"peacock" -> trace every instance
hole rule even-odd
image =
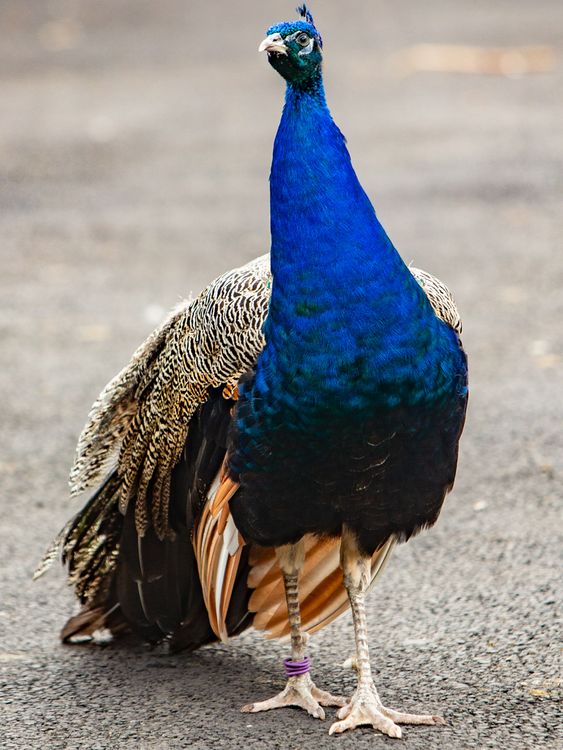
[[[368,589],[382,571],[395,545],[434,523],[454,479],[468,396],[466,358],[460,341],[461,321],[448,287],[428,273],[406,266],[383,228],[353,169],[346,142],[327,108],[322,75],[323,41],[306,6],[298,7],[299,19],[271,26],[259,49],[286,82],[285,104],[274,144],[270,180],[271,212],[271,253],[216,278],[196,299],[182,303],[138,349],[127,366],[101,391],[80,437],[70,479],[72,496],[91,490],[90,498],[54,541],[37,573],[41,574],[59,552],[82,608],[64,626],[61,639],[68,643],[94,641],[132,631],[149,643],[166,642],[171,650],[194,649],[217,640],[225,641],[251,626],[273,638],[290,637],[290,656],[283,662],[288,681],[281,694],[243,706],[245,713],[295,705],[324,720],[324,706],[339,707],[330,734],[367,724],[392,737],[401,737],[400,724],[442,724],[441,716],[408,714],[384,707],[373,681],[369,659],[365,599]],[[351,607],[356,649],[357,688],[351,698],[332,695],[313,684],[307,638]]]

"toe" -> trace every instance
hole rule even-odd
[[[344,731],[340,729],[340,722],[335,722],[330,726],[328,734],[331,736],[336,733],[341,733],[339,732]]]
[[[345,696],[335,696],[326,691],[321,690],[315,687],[314,687],[312,691],[313,696],[321,705],[326,706],[335,706],[342,707],[348,704],[348,700]]]
[[[338,711],[337,712],[337,717],[340,721],[341,720],[345,719],[350,713],[352,709],[352,703],[350,702],[346,704]]]
[[[359,726],[366,725],[372,725],[374,729],[378,730],[392,738],[401,738],[402,732],[400,727],[389,720],[382,716],[380,720],[374,721],[366,716],[360,717],[359,721],[353,715],[349,715],[346,719],[333,723],[329,730],[329,735],[342,733],[349,729],[353,729]]]
[[[440,716],[434,715],[420,715],[401,712],[386,708],[382,706],[380,709],[382,714],[383,714],[394,722],[398,724],[423,725],[445,725],[446,723],[444,719]]]
[[[339,721],[333,723],[329,729],[329,735],[338,734],[345,731],[350,727],[346,726],[346,721]]]
[[[241,712],[246,713],[254,713],[271,709],[277,707],[277,705],[274,698],[269,700],[263,701],[244,705],[241,709]]]
[[[325,713],[323,708],[319,704],[308,706],[303,706],[307,711],[310,715],[323,721],[325,720]]]
[[[392,738],[400,739],[402,736],[402,731],[400,727],[392,722],[386,728],[382,728],[379,730],[386,734]]]

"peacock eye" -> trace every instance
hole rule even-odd
[[[298,36],[297,36],[296,40],[299,45],[304,47],[308,45],[310,38],[306,33],[302,33]]]

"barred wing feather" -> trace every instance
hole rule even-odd
[[[113,459],[117,459],[117,471],[122,481],[119,496],[120,509],[123,514],[130,500],[134,498],[136,509],[136,527],[142,535],[152,522],[160,539],[166,534],[171,472],[184,448],[189,422],[198,406],[206,400],[209,388],[223,386],[233,389],[244,371],[253,366],[264,344],[262,329],[268,306],[270,277],[266,255],[241,268],[228,272],[207,287],[195,300],[181,304],[135,353],[130,363],[104,389],[92,408],[88,421],[79,439],[76,460],[70,475],[71,493],[77,494],[101,479]],[[146,495],[151,480],[153,484],[149,508]]]

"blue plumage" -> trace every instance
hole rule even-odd
[[[288,87],[284,111],[275,143],[271,175],[272,270],[274,275],[271,308],[266,326],[267,346],[258,364],[258,371],[271,369],[272,388],[280,386],[280,378],[307,372],[311,385],[341,395],[344,406],[364,408],[375,402],[383,407],[434,399],[447,387],[460,362],[459,344],[446,325],[436,317],[424,293],[389,240],[355,174],[344,139],[329,114],[321,83],[314,94]],[[269,361],[276,349],[276,366],[270,368]],[[390,391],[377,388],[381,382],[393,386]]]
[[[306,531],[339,534],[343,523],[366,525],[374,532],[363,541],[370,552],[392,532],[406,537],[435,520],[445,493],[452,483],[467,392],[466,361],[456,333],[437,316],[383,229],[353,169],[344,137],[329,114],[322,81],[320,40],[312,23],[300,21],[275,25],[268,30],[269,39],[283,38],[287,52],[271,51],[270,62],[287,80],[285,105],[275,141],[270,179],[273,290],[265,328],[266,346],[257,363],[255,374],[243,386],[232,440],[231,469],[243,489],[234,504],[236,519],[245,533],[264,544],[293,542]],[[276,528],[269,522],[275,502],[279,506]],[[369,444],[385,441],[385,457]],[[405,483],[400,472],[409,472],[414,481]],[[251,523],[243,517],[252,505]],[[416,495],[423,498],[421,511]]]

